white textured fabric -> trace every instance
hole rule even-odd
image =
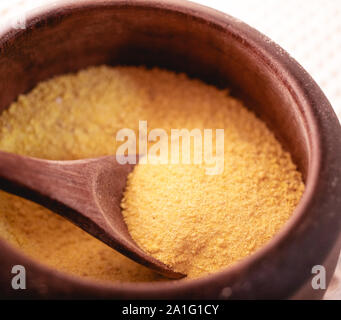
[[[212,7],[236,17],[254,27],[275,41],[287,51],[308,71],[323,90],[332,104],[335,111],[341,120],[341,5],[341,0],[263,0],[259,1],[251,0],[226,1],[208,0],[197,0],[196,2]]]
[[[194,1],[219,10],[236,17],[259,30],[283,47],[310,73],[326,94],[339,118],[341,120],[341,0],[263,0],[259,1],[253,0],[197,0]],[[24,21],[25,11],[46,3],[53,5],[59,1],[45,0],[0,0],[0,26],[10,23],[19,26]],[[341,299],[341,264],[340,262],[330,287],[325,297],[329,299]]]

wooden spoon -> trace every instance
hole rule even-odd
[[[119,164],[114,156],[108,156],[92,159],[69,161],[55,161],[32,158],[0,151],[0,189],[33,201],[45,207],[66,218],[87,232],[121,253],[139,263],[167,277],[175,279],[183,277],[184,275],[173,271],[166,265],[145,253],[133,240],[130,235],[121,213],[120,204],[127,177],[132,170],[134,165],[130,164]]]

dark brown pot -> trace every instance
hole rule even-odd
[[[197,280],[166,283],[122,284],[96,282],[75,277],[56,271],[28,258],[4,241],[0,241],[0,296],[7,298],[239,298],[320,298],[325,290],[313,290],[311,286],[312,270],[313,265],[322,265],[326,267],[328,282],[332,276],[340,247],[341,211],[341,131],[339,123],[327,99],[313,80],[288,54],[270,40],[245,24],[223,13],[184,1],[100,1],[80,0],[75,2],[67,1],[57,6],[38,10],[30,16],[26,30],[10,30],[0,35],[0,109],[4,109],[21,93],[28,91],[38,82],[55,75],[75,71],[90,65],[107,64],[127,64],[157,66],[184,72],[218,86],[232,88],[232,93],[241,98],[274,130],[278,138],[290,152],[303,174],[306,184],[306,191],[293,216],[283,229],[267,245],[239,263],[213,275]],[[14,291],[11,287],[11,267],[17,263],[27,267],[27,289]]]

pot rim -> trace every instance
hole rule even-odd
[[[285,51],[271,40],[253,28],[233,17],[213,9],[187,1],[181,0],[154,1],[150,0],[145,1],[133,0],[79,0],[75,2],[71,0],[63,0],[57,3],[46,4],[29,12],[27,19],[27,29],[35,25],[44,18],[67,14],[77,11],[91,8],[123,6],[140,7],[144,9],[170,11],[176,14],[185,15],[210,25],[211,28],[228,33],[260,59],[275,74],[277,79],[288,89],[298,106],[301,116],[304,120],[309,142],[309,160],[306,183],[306,188],[300,201],[289,220],[271,240],[253,253],[230,266],[214,273],[200,278],[176,281],[160,282],[113,282],[84,278],[63,272],[46,265],[28,256],[4,240],[0,239],[0,244],[20,257],[30,265],[45,272],[49,277],[56,277],[66,282],[85,287],[95,289],[99,288],[117,292],[157,292],[175,290],[181,288],[186,290],[205,286],[213,281],[218,282],[223,279],[229,279],[232,275],[248,268],[266,257],[272,249],[277,248],[290,236],[290,232],[298,227],[308,214],[307,209],[311,203],[317,188],[318,180],[321,170],[321,133],[318,124],[311,106],[314,103],[330,105],[318,86],[303,68]],[[14,30],[10,28],[0,31],[0,49],[5,45],[12,42],[20,33],[25,33],[25,30]],[[302,83],[309,83],[311,91],[319,92],[319,101],[302,89]]]

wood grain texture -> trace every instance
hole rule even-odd
[[[133,260],[150,268],[159,273],[171,278],[180,278],[185,275],[174,272],[167,266],[147,254],[134,242],[129,233],[121,212],[120,204],[126,183],[127,176],[132,170],[133,164],[119,164],[114,156],[108,156],[92,159],[69,161],[57,161],[37,159],[0,151],[0,189],[25,198],[40,204],[71,221],[82,229]]]

